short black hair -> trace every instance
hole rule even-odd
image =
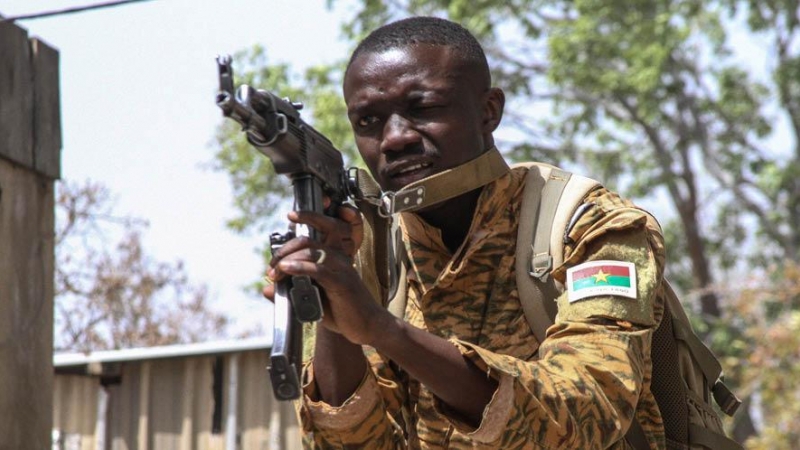
[[[393,49],[422,44],[449,46],[455,50],[460,58],[466,63],[479,69],[486,78],[488,85],[491,81],[488,63],[483,48],[472,33],[459,24],[442,18],[423,16],[417,16],[396,21],[377,28],[361,41],[354,51],[347,65],[347,71],[357,57],[366,53],[378,53]]]

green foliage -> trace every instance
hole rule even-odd
[[[671,220],[662,222],[662,227],[666,246],[666,258],[669,263],[666,275],[672,283],[682,291],[687,291],[692,289],[694,285],[691,262],[684,251],[686,247],[686,238],[676,218]]]
[[[764,272],[755,273],[741,282],[731,283],[723,290],[726,302],[729,306],[727,314],[714,328],[710,337],[715,346],[726,349],[725,356],[722,360],[726,379],[737,386],[739,395],[756,398],[764,424],[762,432],[746,442],[746,447],[752,449],[793,449],[800,443],[800,423],[796,420],[800,412],[800,389],[797,381],[800,377],[800,274],[800,267],[796,262],[786,261],[770,267]]]

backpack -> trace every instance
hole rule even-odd
[[[721,421],[712,404],[712,398],[722,412],[732,416],[741,403],[723,382],[721,365],[715,356],[694,332],[678,297],[666,278],[662,281],[665,311],[661,323],[654,333],[652,343],[652,376],[651,389],[662,415],[668,449],[686,449],[739,450],[744,448],[725,435]],[[554,324],[557,308],[555,300],[563,289],[548,274],[562,263],[564,234],[586,195],[601,184],[596,180],[570,173],[549,165],[540,163],[521,163],[516,165],[528,168],[522,200],[516,251],[516,280],[522,309],[534,335],[540,342],[544,341],[547,328]],[[403,318],[406,304],[405,277],[407,262],[395,221],[374,211],[375,201],[367,202],[362,200],[358,205],[365,217],[365,241],[374,245],[363,245],[356,262],[365,282],[377,298],[390,299],[386,307],[397,317]],[[636,450],[650,449],[641,425],[634,419],[626,436],[627,442]],[[388,270],[382,270],[382,261],[388,261]],[[376,192],[374,186],[362,190]]]
[[[742,402],[724,385],[720,363],[715,356],[696,335],[676,293],[665,278],[662,282],[665,309],[663,318],[652,339],[652,378],[651,389],[662,415],[668,448],[725,450],[743,449],[740,445],[726,436],[711,401],[712,396],[722,412],[732,416]],[[551,270],[561,264],[563,255],[563,236],[583,199],[590,191],[600,186],[600,182],[540,163],[522,163],[529,168],[522,201],[520,225],[517,238],[516,269],[518,290],[524,314],[534,334],[540,342],[544,340],[546,329],[555,322],[556,303],[545,298],[554,299],[561,291],[549,275]],[[650,448],[639,422],[633,421],[625,439],[637,450]]]

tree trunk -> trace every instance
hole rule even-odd
[[[694,205],[687,205],[689,208],[681,208],[681,217],[687,241],[687,248],[692,266],[694,284],[701,292],[700,299],[701,311],[704,317],[710,317],[719,318],[721,315],[718,298],[714,290],[714,280],[709,268],[709,262],[706,256],[706,250],[705,243],[698,228]],[[692,211],[684,214],[685,209]]]

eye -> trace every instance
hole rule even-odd
[[[364,116],[358,119],[356,123],[358,127],[365,128],[370,126],[378,122],[379,120],[377,116],[371,115],[367,115],[369,116]]]
[[[437,103],[420,103],[415,105],[411,109],[412,114],[419,117],[421,116],[425,116],[437,113],[444,106]]]

